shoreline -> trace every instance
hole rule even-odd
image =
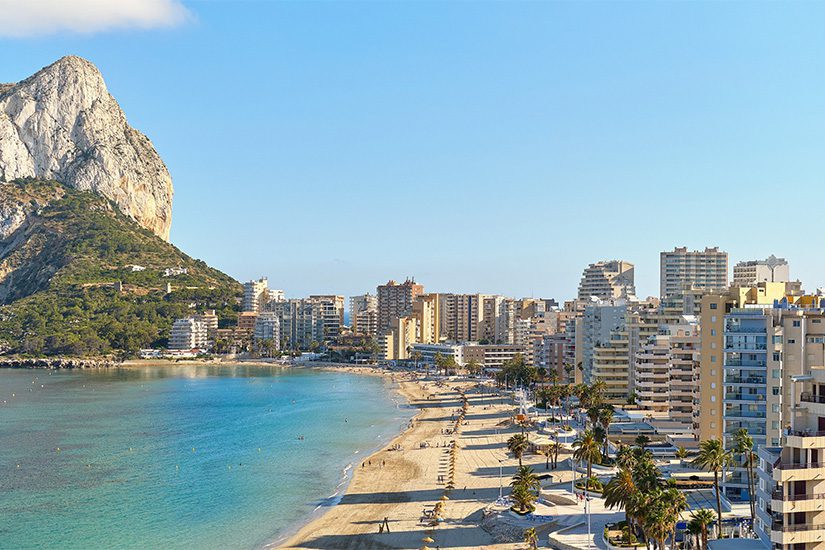
[[[348,492],[357,470],[357,454],[352,454],[353,460],[343,468],[348,471],[341,476],[342,483],[335,487],[338,491],[334,503],[328,506],[320,504],[304,519],[261,546],[261,550],[269,550],[285,547],[303,531],[322,519],[337,507]],[[343,371],[352,374],[364,376],[378,376],[391,382],[390,391],[398,396],[400,400],[397,404],[399,409],[403,404],[412,409],[411,398],[403,384],[418,384],[413,380],[396,380],[393,372],[381,371],[376,368],[355,366],[342,364],[321,366],[309,365],[300,367],[329,371],[339,372]],[[361,462],[370,461],[382,452],[391,447],[412,428],[412,423],[417,420],[422,412],[418,410],[404,425],[400,426],[401,431],[391,436],[388,441],[381,442],[367,450],[367,454],[361,457]]]

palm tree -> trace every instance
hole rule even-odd
[[[700,549],[702,548],[701,541],[702,525],[694,518],[688,522],[687,527],[687,534],[692,535],[695,541],[695,548]]]
[[[615,411],[614,407],[611,405],[605,405],[600,408],[598,418],[599,422],[603,428],[605,433],[603,454],[607,459],[608,453],[608,449],[609,443],[608,438],[609,428],[614,417]]]
[[[534,501],[536,500],[536,495],[521,483],[513,486],[511,497],[520,512],[526,512],[530,510]]]
[[[676,457],[680,459],[680,463],[682,464],[684,463],[684,459],[688,456],[688,452],[686,448],[684,446],[680,446],[677,450],[675,454]]]
[[[628,469],[620,469],[609,482],[605,485],[602,495],[604,499],[604,506],[608,508],[618,507],[620,509],[625,508],[625,518],[628,525],[632,526],[632,516],[628,509],[632,496],[637,490],[633,478],[632,472]]]
[[[714,523],[716,515],[711,509],[701,509],[691,513],[692,519],[691,521],[695,521],[700,526],[702,543],[701,548],[707,549],[708,533],[708,526]]]
[[[589,489],[592,473],[592,464],[600,464],[602,456],[601,451],[601,447],[592,430],[588,430],[577,436],[573,443],[574,450],[573,457],[577,460],[587,462],[587,478],[585,488]]]
[[[646,447],[651,441],[649,436],[643,434],[639,434],[635,439],[635,441],[636,445],[642,449],[645,449]]]
[[[519,466],[522,466],[522,456],[529,446],[526,436],[523,434],[515,434],[507,440],[507,447],[510,452],[512,452],[519,462]]]
[[[552,458],[552,468],[556,470],[558,456],[561,446],[558,441],[554,441],[548,445],[547,452],[547,462],[549,463],[551,456]],[[547,470],[547,463],[546,468]]]
[[[592,405],[598,406],[602,404],[604,399],[604,395],[606,390],[606,384],[603,380],[599,379],[591,385]]]
[[[749,434],[747,428],[740,428],[736,433],[734,437],[735,452],[742,457],[743,465],[746,469],[747,473],[749,500],[752,523],[752,525],[755,523],[754,483],[753,466],[754,457],[753,450],[754,443],[753,439]]]
[[[514,487],[519,484],[523,484],[528,489],[537,491],[541,491],[541,485],[538,477],[530,466],[520,466],[512,479],[511,486]]]
[[[718,439],[710,439],[700,443],[698,456],[692,461],[693,464],[714,473],[714,488],[716,493],[717,513],[717,538],[721,538],[721,499],[719,491],[719,475],[731,462],[731,455],[729,451],[725,451],[722,442]]]
[[[418,370],[419,363],[423,357],[422,353],[419,351],[413,351],[411,354],[411,358],[414,362],[415,368],[415,370]]]
[[[537,550],[538,546],[538,537],[535,528],[530,528],[524,531],[524,541],[528,546],[529,550]]]
[[[670,512],[668,519],[670,525],[671,535],[671,548],[675,548],[676,538],[676,525],[680,517],[681,513],[687,510],[688,506],[684,493],[675,488],[669,488],[663,492],[663,498],[667,507]]]

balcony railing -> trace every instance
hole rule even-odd
[[[745,384],[766,384],[767,377],[745,376],[747,377],[737,376],[725,376],[724,380],[727,385],[727,383],[738,384],[736,383]]]
[[[825,493],[803,494],[791,495],[787,496],[783,495],[782,490],[775,490],[772,494],[772,499],[788,502],[793,501],[797,501],[816,500],[825,499]]]
[[[757,369],[762,369],[766,368],[766,363],[752,360],[729,359],[724,362],[725,366],[738,367],[745,367]]]
[[[825,463],[821,462],[817,462],[815,463],[800,464],[798,463],[782,463],[775,467],[776,469],[785,470],[794,470],[816,468],[821,468],[825,467]],[[825,435],[825,433],[822,434]]]
[[[731,393],[726,393],[724,398],[727,400],[738,400],[745,401],[764,402],[766,399],[766,395],[762,394]]]
[[[787,430],[785,435],[789,435],[803,437],[825,437],[825,431],[805,430]]]
[[[731,417],[754,418],[759,418],[764,419],[766,414],[765,411],[752,411],[730,410],[726,410],[723,415],[727,418]]]
[[[786,525],[779,523],[772,523],[772,531],[793,532],[810,531],[821,530],[825,530],[825,524],[808,524]]]
[[[805,402],[818,403],[825,403],[825,395],[815,395],[808,392],[803,392],[801,395],[801,401]]]

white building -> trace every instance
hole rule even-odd
[[[260,312],[268,297],[268,281],[266,277],[262,278],[244,283],[244,290],[242,304],[242,311],[255,312]]]
[[[623,260],[611,260],[609,261],[602,261],[589,265],[583,272],[578,291],[578,300],[589,300],[592,296],[602,300],[617,298],[626,298],[635,294],[634,273],[634,264]]]
[[[207,324],[192,317],[177,320],[173,323],[169,339],[169,350],[188,350],[197,349],[204,350],[208,349],[208,331]]]
[[[687,289],[701,289],[709,292],[725,290],[728,286],[728,254],[717,247],[707,248],[703,251],[688,251],[686,247],[677,247],[672,251],[665,251],[660,253],[660,296],[664,298],[681,294]]]
[[[754,286],[759,283],[764,282],[790,282],[789,263],[783,258],[778,258],[773,255],[764,260],[743,261],[736,264],[733,269],[733,286]]]
[[[412,345],[412,353],[416,352],[421,353],[421,363],[435,364],[435,356],[439,354],[445,358],[452,357],[455,361],[457,365],[464,365],[463,354],[463,346],[455,344],[421,344],[417,343]]]

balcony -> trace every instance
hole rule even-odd
[[[765,402],[767,396],[763,394],[752,394],[740,392],[734,392],[732,393],[725,393],[724,398],[727,401],[738,401],[761,402]]]
[[[783,463],[773,468],[773,480],[779,483],[785,483],[791,481],[803,481],[825,479],[825,463],[818,462],[805,464],[797,463]]]
[[[726,375],[724,379],[725,384],[744,384],[765,385],[767,381],[767,377],[751,376],[730,376]]]
[[[724,419],[739,418],[746,418],[765,419],[766,415],[766,411],[750,411],[738,409],[725,409],[724,412]]]
[[[775,522],[771,527],[771,541],[776,544],[787,545],[822,542],[825,541],[825,524],[811,524],[785,525]]]
[[[808,392],[803,392],[800,398],[802,402],[816,403],[825,404],[825,395],[815,395]]]
[[[731,367],[741,367],[757,369],[765,369],[767,363],[753,360],[731,359],[727,359],[724,364]]]

